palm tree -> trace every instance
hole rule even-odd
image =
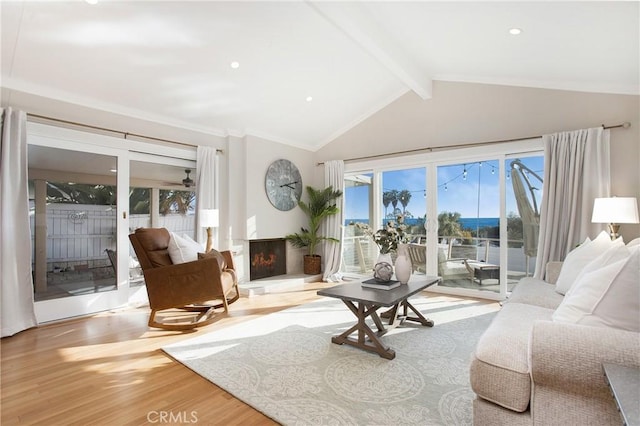
[[[136,187],[134,188],[130,188],[129,197],[129,206],[130,214],[150,214],[150,188],[140,188]]]
[[[438,235],[444,237],[462,237],[463,235],[462,228],[459,219],[461,218],[461,214],[457,212],[448,212],[444,211],[438,215]]]
[[[384,191],[382,197],[382,201],[385,208],[385,216],[386,218],[388,214],[387,211],[388,207],[391,203],[393,199],[393,194],[389,191]]]
[[[396,214],[397,207],[399,200],[399,191],[395,189],[389,191],[390,195],[391,203],[393,207],[393,211],[394,217]]]
[[[116,205],[116,188],[113,186],[97,184],[81,184],[53,182],[47,182],[47,202],[56,203],[82,204],[93,205]]]
[[[400,202],[403,207],[403,215],[407,214],[406,213],[406,208],[409,203],[410,200],[412,195],[410,191],[405,189],[398,193],[398,198]]]
[[[164,190],[159,191],[159,212],[162,216],[170,213],[174,213],[186,214],[188,211],[193,209],[192,205],[195,198],[195,192],[186,191]]]

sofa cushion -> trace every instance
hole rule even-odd
[[[602,327],[612,327],[630,331],[640,332],[640,299],[637,285],[640,281],[640,246],[635,246],[628,250],[624,245],[622,249],[628,252],[627,257],[580,276],[572,289],[568,292],[563,301],[553,315],[553,321],[565,322]]]
[[[539,306],[550,309],[556,309],[563,300],[563,296],[555,291],[555,286],[539,279],[529,277],[525,277],[520,280],[507,300],[510,303],[521,303]]]
[[[538,306],[512,302],[504,305],[480,339],[473,355],[470,370],[470,377],[472,389],[479,397],[518,412],[524,412],[529,404],[531,393],[531,384],[528,360],[528,349],[529,337],[534,321],[539,320],[550,320],[554,310]]]
[[[567,293],[584,267],[595,258],[606,251],[613,243],[609,235],[603,230],[593,241],[586,241],[568,253],[563,263],[556,285],[556,291],[564,296]]]

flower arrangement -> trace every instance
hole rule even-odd
[[[406,232],[407,227],[404,223],[404,216],[398,214],[397,221],[388,221],[384,228],[374,231],[368,224],[360,223],[355,223],[356,227],[363,230],[363,233],[372,239],[379,249],[381,254],[385,254],[395,252],[399,243],[408,243],[408,236]]]

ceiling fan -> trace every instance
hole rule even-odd
[[[186,173],[186,177],[180,181],[168,182],[164,182],[162,183],[166,186],[174,187],[179,186],[183,186],[186,188],[191,188],[195,187],[195,181],[190,177],[191,169],[185,169],[184,172]]]
[[[182,180],[182,184],[187,188],[193,187],[195,182],[190,177],[191,169],[185,169],[186,177]]]

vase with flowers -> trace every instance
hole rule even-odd
[[[368,224],[360,223],[355,223],[356,227],[362,230],[363,234],[369,237],[377,246],[379,250],[379,256],[375,265],[386,263],[393,265],[391,254],[398,252],[398,247],[402,248],[402,245],[408,243],[408,235],[406,231],[407,227],[404,222],[404,216],[398,215],[395,221],[391,220],[386,222],[383,228],[374,231]],[[403,279],[401,282],[406,283],[408,276],[405,280],[406,273],[405,260],[402,261],[402,270],[400,274]],[[409,276],[411,272],[411,266],[409,262]],[[398,272],[396,269],[396,278],[398,278]]]

